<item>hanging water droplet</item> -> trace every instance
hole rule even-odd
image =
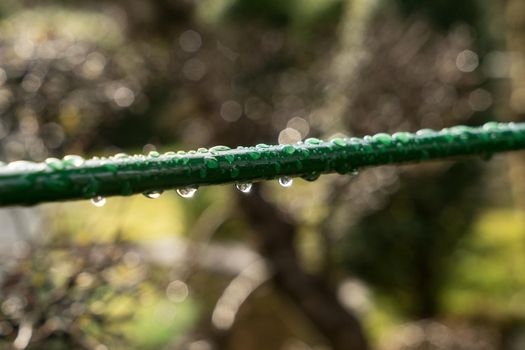
[[[311,172],[311,173],[303,175],[302,177],[304,180],[312,182],[317,180],[320,176],[320,173],[316,172]]]
[[[155,190],[157,191],[152,191],[144,192],[143,195],[148,198],[152,199],[156,199],[160,197],[162,195],[163,191],[161,190]]]
[[[251,183],[238,183],[235,185],[238,190],[244,193],[249,193],[251,190],[253,184]]]
[[[283,187],[288,187],[292,186],[293,182],[293,178],[286,176],[282,176],[284,177],[279,178],[278,183]]]
[[[92,204],[97,207],[101,207],[105,205],[106,203],[106,198],[102,196],[96,196],[92,198],[91,201]]]
[[[192,198],[195,194],[197,190],[197,188],[195,187],[183,187],[185,188],[180,188],[175,191],[182,197],[185,198]]]

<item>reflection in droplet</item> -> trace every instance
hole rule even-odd
[[[151,191],[145,192],[142,194],[146,197],[151,199],[155,199],[160,198],[163,192],[162,190],[158,190],[154,191]]]
[[[244,193],[249,193],[251,190],[253,184],[251,183],[238,183],[235,185],[238,190]]]
[[[106,198],[102,196],[96,196],[91,199],[91,203],[96,207],[103,207],[106,203]]]
[[[293,182],[293,180],[292,178],[287,176],[282,176],[284,177],[279,178],[278,183],[283,187],[288,187],[292,186]]]
[[[197,188],[195,187],[183,187],[185,188],[180,188],[175,191],[182,197],[185,198],[192,198],[195,194],[197,190]]]

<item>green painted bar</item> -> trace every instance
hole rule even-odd
[[[112,157],[84,160],[77,156],[66,156],[62,160],[50,158],[43,163],[19,161],[0,166],[0,206],[17,205],[31,205],[44,202],[88,199],[99,196],[129,195],[195,186],[231,183],[246,183],[288,176],[315,180],[320,174],[331,173],[349,174],[362,167],[413,162],[418,162],[462,156],[477,155],[488,157],[494,153],[521,149],[525,149],[525,123],[499,123],[491,122],[479,127],[458,126],[438,131],[426,129],[413,133],[378,134],[361,138],[339,138],[328,141],[309,139],[294,145],[260,145],[233,149],[223,146],[186,152],[168,152],[164,154],[153,152],[146,156],[118,154]]]

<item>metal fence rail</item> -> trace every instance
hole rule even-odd
[[[237,183],[240,190],[247,190],[251,182],[280,178],[282,184],[286,185],[291,177],[302,177],[308,180],[314,180],[321,174],[336,172],[342,174],[351,173],[362,167],[432,160],[471,155],[489,157],[494,153],[525,148],[525,123],[499,123],[491,122],[479,127],[458,126],[437,131],[426,129],[413,133],[402,132],[391,135],[382,133],[362,138],[338,138],[326,141],[311,138],[294,145],[259,145],[251,147],[240,147],[233,149],[223,146],[186,152],[151,153],[147,155],[132,155],[120,154],[107,158],[94,158],[85,160],[78,156],[67,156],[62,159],[51,158],[42,163],[19,161],[0,166],[0,205],[29,205],[44,202],[94,198],[95,203],[100,202],[107,196],[142,193],[155,198],[162,190],[175,189],[183,196],[190,197],[198,186],[231,183]]]

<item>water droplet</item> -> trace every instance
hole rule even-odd
[[[335,138],[330,141],[333,145],[335,145],[341,147],[347,146],[346,145],[345,140],[342,138]]]
[[[319,139],[315,138],[307,138],[305,141],[306,144],[310,144],[314,145],[321,144],[323,141]]]
[[[144,192],[143,195],[148,198],[152,199],[156,199],[160,197],[162,195],[163,191],[161,190],[154,190],[156,191],[152,191]]]
[[[354,168],[350,170],[350,175],[357,176],[359,174],[359,170],[358,168]]]
[[[208,151],[208,149],[204,148],[200,147],[202,148],[198,148],[197,152],[202,153],[207,153]]]
[[[112,157],[119,159],[124,159],[129,157],[129,155],[125,153],[118,153],[116,154]]]
[[[238,183],[235,185],[238,190],[244,193],[249,193],[251,190],[253,184],[251,183]]]
[[[91,203],[96,207],[103,207],[106,203],[106,198],[102,196],[96,196],[91,199]]]
[[[63,159],[64,164],[69,166],[78,167],[82,166],[84,164],[85,160],[81,156],[75,155],[66,155]]]
[[[307,174],[301,177],[304,179],[304,180],[312,182],[317,180],[320,176],[320,173],[316,172],[312,172],[312,173]]]
[[[461,133],[465,133],[471,131],[471,127],[466,126],[462,125],[458,125],[450,128],[450,132],[453,133],[457,134]]]
[[[290,155],[292,155],[296,150],[294,146],[290,145],[285,145],[282,147],[282,151],[287,154]]]
[[[371,138],[375,141],[378,142],[383,145],[386,146],[390,145],[392,142],[392,138],[389,134],[383,133],[379,133],[375,135]]]
[[[189,186],[189,187],[180,188],[175,191],[182,197],[185,198],[192,198],[195,194],[198,188]]]
[[[425,128],[427,129],[421,129],[416,132],[416,135],[421,136],[425,136],[432,135],[436,133],[433,129]]]
[[[251,151],[253,152],[249,152],[250,159],[251,157],[253,160],[257,160],[261,158],[261,154],[260,153],[256,151]]]
[[[396,132],[398,133],[394,133],[392,137],[393,137],[394,140],[402,143],[406,143],[409,142],[409,141],[412,136],[413,135],[407,132]]]
[[[484,124],[482,128],[485,130],[495,130],[499,127],[497,122],[488,122]]]
[[[257,144],[256,147],[256,148],[261,149],[265,149],[270,148],[270,146],[266,144],[260,143],[261,144]]]
[[[148,155],[149,157],[156,158],[160,156],[160,153],[156,151],[150,151]]]
[[[291,187],[293,183],[293,178],[286,176],[282,176],[284,177],[279,178],[278,183],[283,187]]]
[[[46,165],[53,170],[60,170],[64,169],[64,165],[59,159],[55,158],[47,158],[45,161]]]
[[[162,155],[166,156],[171,157],[176,155],[177,154],[173,151],[170,151],[166,152]]]
[[[204,159],[204,161],[206,165],[209,169],[215,169],[219,167],[219,162],[216,157],[210,156],[205,156]]]
[[[212,147],[209,149],[210,151],[211,152],[225,151],[230,150],[230,147],[221,145],[220,145]]]

